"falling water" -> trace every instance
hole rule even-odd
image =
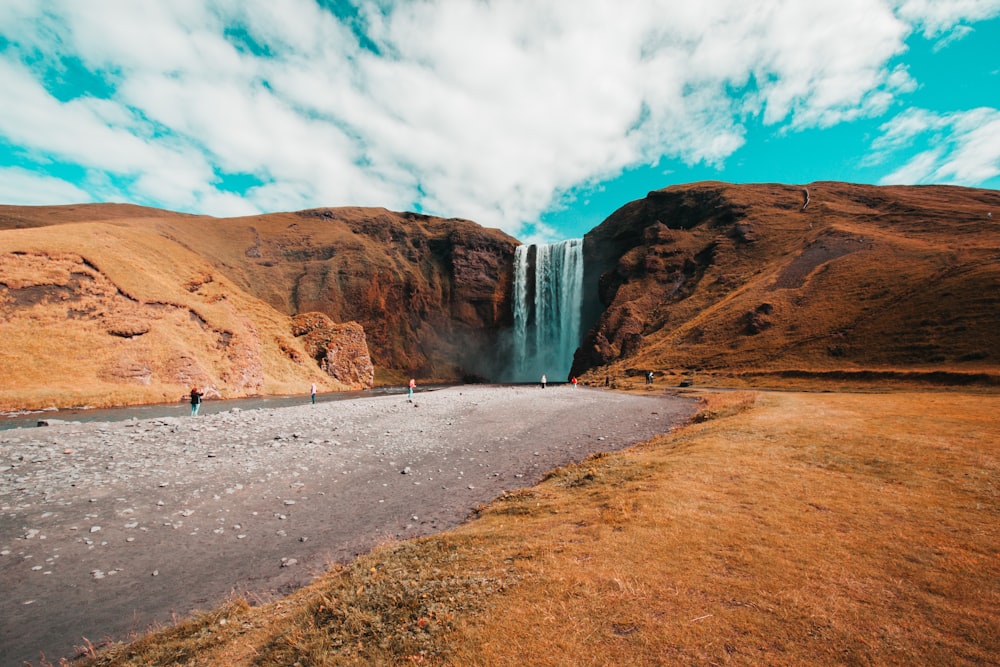
[[[515,250],[514,315],[514,377],[521,381],[535,381],[544,373],[553,381],[562,381],[568,378],[580,336],[580,314],[583,276],[582,239],[573,239],[556,244],[521,246]]]

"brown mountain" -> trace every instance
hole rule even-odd
[[[372,386],[373,361],[385,382],[418,373],[423,378],[457,379],[464,374],[487,372],[494,356],[493,332],[509,323],[510,266],[516,241],[498,231],[484,229],[473,223],[371,209],[329,209],[231,219],[184,215],[125,204],[48,207],[0,206],[0,390],[0,410],[51,406],[124,404],[176,400],[194,384],[228,398],[256,394],[306,392],[313,381],[326,391]]]
[[[409,377],[449,380],[472,376],[496,377],[509,352],[505,342],[512,324],[511,283],[515,239],[468,221],[361,208],[322,209],[227,219],[193,216],[122,204],[0,208],[0,410],[58,405],[101,405],[176,400],[194,384],[227,396],[306,392],[313,381],[324,391],[402,382]],[[949,380],[996,382],[1000,341],[1000,240],[993,214],[1000,213],[1000,192],[945,186],[881,187],[822,182],[805,186],[704,183],[666,188],[623,207],[585,236],[585,339],[575,358],[574,373],[592,381],[648,370],[685,375],[712,375],[715,381],[760,376],[920,373]]]
[[[1000,221],[1000,192],[947,186],[878,187],[821,181],[804,186],[774,185],[734,185],[710,182],[666,188],[621,208],[585,237],[585,329],[593,325],[577,354],[573,370],[597,381],[618,373],[634,374],[644,370],[721,376],[892,373],[950,374],[951,379],[995,377],[1000,358]]]

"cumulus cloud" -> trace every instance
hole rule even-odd
[[[32,172],[18,167],[0,168],[0,203],[16,205],[53,205],[90,202],[91,198],[89,194],[65,180]]]
[[[948,183],[962,185],[977,185],[1000,175],[1000,110],[989,108],[979,108],[968,111],[948,114],[937,114],[923,109],[913,109],[901,114],[882,126],[883,135],[873,143],[873,162],[885,161],[894,154],[914,146],[925,146],[902,166],[882,179],[882,184]]]
[[[13,0],[0,8],[0,26],[8,44],[0,56],[0,78],[19,104],[0,107],[0,133],[25,155],[55,156],[120,183],[122,197],[165,207],[217,215],[336,205],[376,205],[472,219],[516,233],[573,189],[664,158],[720,166],[746,141],[745,121],[756,117],[777,131],[799,131],[882,114],[915,85],[905,68],[894,64],[914,26],[936,36],[956,25],[996,14],[999,0],[757,0],[750,9],[743,0],[705,0],[695,3],[637,0],[624,6],[599,0],[566,3],[554,0],[362,2],[353,17],[340,18],[311,0],[227,0],[157,3],[112,0]],[[52,78],[72,64],[101,86],[56,90]],[[225,189],[226,177],[246,178],[253,185],[238,195]],[[970,155],[948,170],[956,175],[975,160]]]
[[[1000,14],[1000,0],[895,0],[896,11],[902,19],[922,29],[923,34],[928,37],[936,37],[956,30],[961,35],[968,31],[968,26],[964,23],[993,18]]]

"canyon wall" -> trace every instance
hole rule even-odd
[[[50,207],[0,207],[0,333],[3,337],[0,409],[51,405],[114,404],[175,400],[191,383],[215,389],[221,396],[305,392],[312,381],[329,390],[404,383],[410,377],[446,381],[508,378],[513,357],[515,238],[472,222],[369,208],[337,208],[220,219],[117,204]],[[584,237],[580,344],[570,372],[591,381],[650,370],[676,374],[713,373],[716,377],[761,374],[910,371],[996,377],[1000,349],[1000,234],[992,217],[1000,213],[1000,192],[947,186],[883,187],[821,182],[807,185],[701,183],[665,188],[622,207]]]

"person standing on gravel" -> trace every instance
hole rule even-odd
[[[410,378],[408,386],[408,401],[412,401],[413,396],[416,385],[415,378]]]
[[[311,389],[310,396],[312,405],[316,403],[316,401],[317,387],[315,383],[311,383]]]
[[[541,384],[541,388],[546,388],[547,382],[547,378],[545,374],[544,373],[541,377],[540,384]]]
[[[193,417],[198,415],[203,393],[198,390],[198,388],[192,388],[190,393],[191,415]]]

